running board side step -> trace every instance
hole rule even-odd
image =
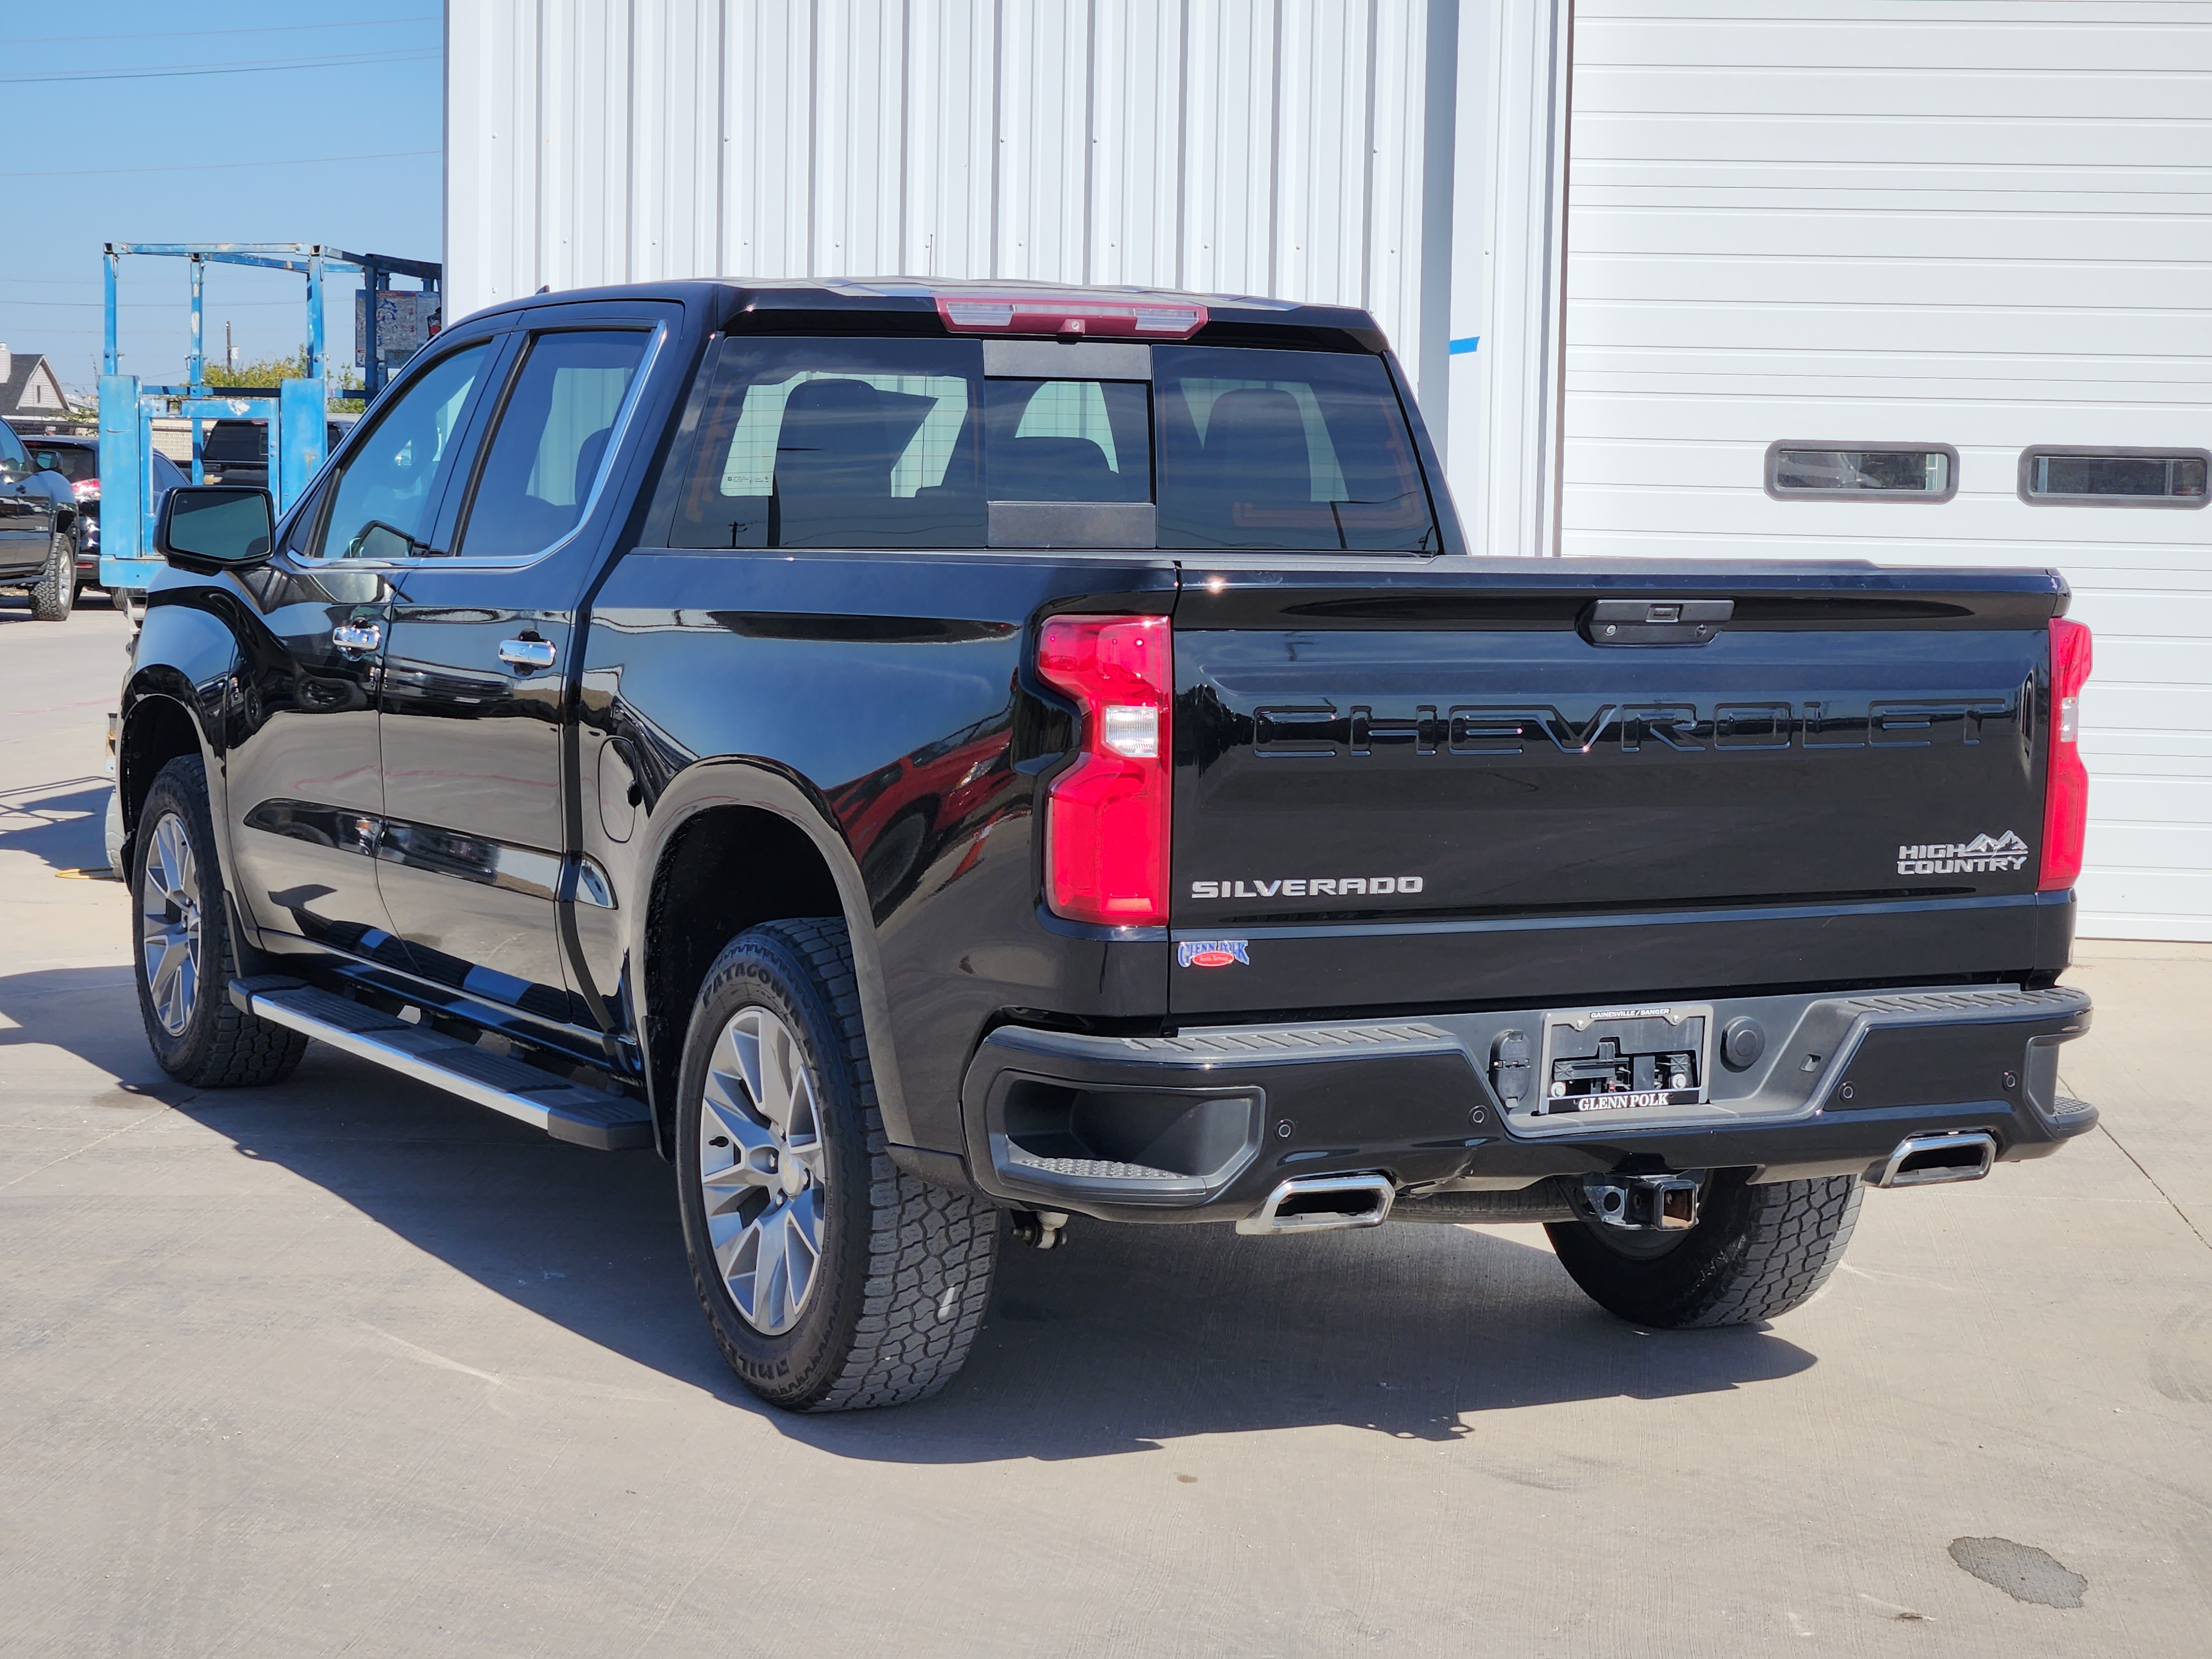
[[[398,1018],[358,1001],[308,987],[295,978],[267,976],[231,981],[228,994],[234,1007],[543,1130],[556,1139],[602,1151],[651,1147],[654,1140],[653,1121],[643,1103],[586,1087],[540,1069]]]

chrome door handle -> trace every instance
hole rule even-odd
[[[553,642],[541,639],[523,638],[501,641],[497,650],[498,658],[504,663],[526,670],[551,668],[556,661],[556,647]]]
[[[371,653],[377,649],[381,641],[380,624],[373,623],[366,624],[340,624],[331,629],[331,641],[336,650],[350,654]]]

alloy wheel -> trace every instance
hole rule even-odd
[[[165,812],[152,830],[142,879],[140,927],[142,965],[150,1004],[164,1030],[172,1037],[183,1036],[192,1018],[201,990],[203,938],[201,890],[189,832],[180,815]]]
[[[815,1082],[800,1046],[780,1017],[757,1004],[739,1009],[724,1025],[709,1060],[700,1122],[699,1165],[703,1212],[719,1273],[741,1316],[763,1335],[781,1335],[798,1322],[818,1273],[823,1247],[824,1181],[827,1160]]]

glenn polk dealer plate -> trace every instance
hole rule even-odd
[[[1710,1006],[1621,1006],[1547,1014],[1537,1107],[1542,1113],[1592,1113],[1702,1104],[1706,1101],[1713,1012]]]

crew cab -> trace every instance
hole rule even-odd
[[[77,541],[82,510],[69,478],[35,460],[13,428],[0,419],[0,588],[16,587],[27,592],[35,620],[65,621],[72,611],[77,584]]]
[[[89,435],[48,434],[25,440],[34,467],[57,474],[70,486],[77,507],[75,529],[76,579],[72,599],[99,581],[101,491],[97,437]],[[147,457],[155,501],[169,489],[189,482],[185,473],[167,456],[155,451]]]
[[[249,488],[173,489],[120,719],[119,770],[145,1029],[163,1066],[195,1087],[272,1082],[316,1039],[592,1148],[651,1148],[672,1162],[700,1301],[729,1364],[763,1398],[807,1411],[899,1403],[943,1386],[975,1338],[1002,1239],[1056,1244],[1073,1216],[1276,1235],[1415,1220],[1542,1222],[1570,1275],[1620,1317],[1662,1328],[1768,1319],[1804,1301],[1839,1260],[1866,1190],[1965,1180],[2053,1151],[2096,1120],[2058,1090],[2057,1049],[2090,1019],[2068,968],[2087,803],[2076,723],[2090,645],[2052,571],[1471,556],[1405,376],[1365,313],[1241,297],[894,281],[676,283],[533,296],[449,328],[380,398],[286,516]]]

